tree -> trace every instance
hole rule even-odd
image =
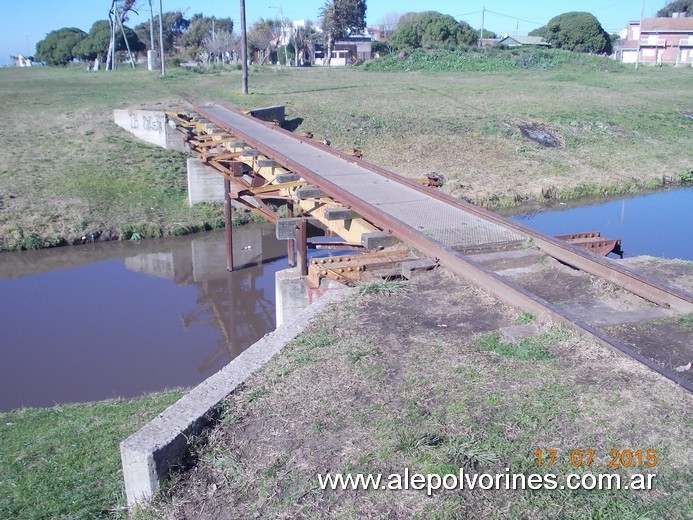
[[[100,20],[93,24],[88,35],[74,48],[74,53],[76,57],[86,60],[93,60],[96,58],[103,62],[107,60],[111,38],[111,26],[109,20]],[[132,52],[140,52],[146,50],[146,46],[140,41],[135,31],[126,26],[123,26]],[[123,35],[119,26],[116,32],[115,51],[125,51],[127,48]]]
[[[279,27],[281,27],[281,22],[277,20],[261,18],[253,24],[249,30],[247,36],[249,47],[254,51],[258,51],[260,62],[262,64],[266,62],[270,54],[272,49],[279,37]]]
[[[657,12],[657,17],[671,17],[673,13],[680,12],[688,13],[689,15],[693,13],[693,0],[677,0],[668,4]]]
[[[568,12],[552,18],[547,25],[546,40],[555,48],[560,48],[576,52],[603,54],[601,53],[611,54],[612,50],[611,39],[599,22],[592,14],[585,12]]]
[[[531,36],[536,36],[541,37],[545,39],[547,39],[548,35],[548,30],[547,26],[543,26],[529,32],[528,35]]]
[[[365,0],[328,0],[320,10],[320,16],[322,28],[325,34],[326,46],[325,64],[329,65],[335,41],[344,38],[353,33],[362,31],[366,27],[365,18],[367,9]]]
[[[430,11],[421,13],[409,13],[400,18],[400,24],[397,30],[390,39],[392,43],[400,47],[427,48],[453,48],[477,44],[478,32],[465,22],[455,20],[452,16]]]
[[[377,25],[381,28],[383,32],[385,37],[388,38],[396,31],[399,25],[400,15],[395,12],[389,12],[379,18]]]
[[[186,19],[179,10],[174,12],[167,12],[163,13],[163,33],[164,45],[166,49],[172,49],[175,43],[179,43],[186,31],[190,27],[191,21]],[[150,27],[148,21],[137,25],[134,30],[141,42],[148,48],[153,48],[150,41]],[[159,20],[158,15],[153,18],[153,25],[158,28]],[[155,45],[158,46],[158,37],[155,33]]]
[[[202,48],[204,52],[204,57],[207,62],[213,61],[217,63],[224,63],[227,61],[227,57],[234,51],[237,46],[237,41],[229,31],[215,31],[215,33],[209,35],[204,38],[202,42]]]
[[[77,28],[62,28],[51,32],[44,39],[37,43],[36,49],[35,60],[44,62],[49,65],[58,66],[65,66],[75,58],[74,49],[79,43],[87,37],[87,33]]]
[[[303,65],[306,61],[310,61],[314,53],[314,42],[320,40],[322,36],[316,29],[312,21],[308,20],[304,26],[297,26],[293,33],[293,42],[296,55],[296,65]]]
[[[205,17],[201,13],[193,15],[187,28],[180,38],[180,44],[186,48],[191,56],[196,55],[200,49],[204,49],[204,41],[210,37],[212,42],[216,38],[215,34],[222,33],[233,34],[233,20],[230,18]]]

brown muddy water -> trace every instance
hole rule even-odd
[[[116,397],[130,397],[165,388],[195,385],[213,374],[275,326],[274,272],[287,268],[285,243],[274,239],[274,225],[261,223],[234,229],[235,266],[248,265],[229,274],[225,268],[225,241],[223,231],[172,239],[89,244],[48,250],[0,254],[0,412],[22,407],[46,407],[57,403],[90,401]]]

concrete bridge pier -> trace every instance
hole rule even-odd
[[[331,292],[349,290],[346,286],[326,278],[321,281],[320,287],[316,289],[310,288],[306,285],[298,267],[281,270],[275,274],[275,294],[276,324],[277,328],[285,324],[292,323],[301,312],[327,293]]]

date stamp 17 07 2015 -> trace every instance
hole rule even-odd
[[[534,451],[538,467],[552,467],[557,466],[578,468],[582,467],[633,468],[653,467],[657,466],[658,460],[655,449],[642,450],[620,449],[612,449],[602,455],[593,449],[580,449],[568,450],[544,449]]]

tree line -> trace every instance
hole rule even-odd
[[[113,31],[115,31],[114,47],[116,52],[122,54],[128,51],[134,54],[158,47],[157,28],[153,48],[150,35],[150,25],[148,21],[131,28],[124,24],[114,24],[114,20],[99,20],[94,23],[88,33],[73,27],[66,27],[52,31],[36,45],[35,60],[54,66],[64,66],[75,60],[93,61],[95,58],[102,62],[107,61]],[[237,38],[233,37],[233,19],[226,18],[207,17],[200,13],[188,19],[180,11],[163,13],[163,37],[164,49],[168,55],[177,54],[184,58],[205,61],[222,59],[235,51],[238,45]],[[154,27],[159,27],[159,15],[153,18]]]
[[[327,0],[320,12],[320,25],[308,21],[304,26],[292,28],[290,22],[274,18],[261,18],[250,27],[247,34],[249,50],[262,63],[266,62],[276,50],[280,61],[286,59],[298,61],[311,55],[316,43],[326,44],[330,49],[336,40],[352,33],[362,31],[365,27],[366,0]],[[114,0],[110,19],[96,21],[88,33],[73,27],[66,27],[53,31],[37,44],[34,59],[53,66],[64,66],[76,60],[89,61],[97,59],[102,62],[107,62],[112,47],[122,60],[127,52],[134,55],[159,46],[156,35],[152,46],[149,21],[131,28],[125,25],[133,0]],[[168,56],[176,55],[183,59],[205,62],[225,62],[240,55],[240,39],[233,35],[234,23],[231,18],[218,18],[195,14],[188,20],[181,11],[163,13],[163,46]],[[283,49],[277,49],[283,39],[283,32],[287,34],[289,40]],[[159,15],[152,20],[155,27],[159,27]]]
[[[328,61],[335,42],[352,34],[362,33],[366,26],[366,0],[327,0],[319,12],[319,25],[308,22],[300,27],[292,27],[288,21],[274,18],[261,18],[248,29],[248,43],[251,53],[262,63],[267,62],[275,51],[279,61],[292,60],[297,65],[312,55],[317,43],[326,46],[325,56]],[[141,23],[132,29],[124,24],[134,0],[114,0],[114,5],[120,4],[120,25],[117,18],[96,21],[88,33],[76,28],[67,27],[53,31],[37,44],[35,59],[50,65],[65,65],[75,60],[107,60],[111,46],[122,56],[128,49],[131,54],[157,47],[157,42],[151,43],[149,22]],[[241,40],[233,35],[234,23],[231,18],[218,18],[195,14],[188,20],[180,11],[163,13],[163,32],[164,48],[167,54],[202,62],[225,62],[232,58],[238,59]],[[462,48],[476,45],[480,37],[495,38],[496,34],[488,30],[480,31],[464,21],[459,21],[451,16],[432,11],[402,14],[389,13],[386,17],[388,43],[376,43],[373,48],[380,51],[409,48]],[[529,33],[534,36],[541,36],[553,47],[578,52],[608,54],[612,53],[612,38],[592,14],[584,12],[569,12],[554,17],[544,26]],[[693,10],[693,0],[675,0],[659,11],[656,16],[670,16],[675,12],[688,12]],[[278,47],[286,40],[288,34],[288,42],[282,48]],[[154,20],[154,25],[159,26],[158,15]]]

